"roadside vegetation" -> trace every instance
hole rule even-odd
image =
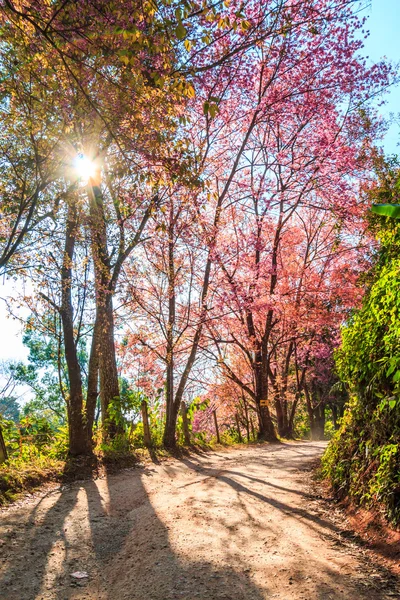
[[[349,497],[355,504],[374,508],[394,524],[400,525],[400,283],[400,228],[396,221],[386,217],[371,217],[370,227],[374,231],[379,242],[374,263],[366,277],[366,292],[361,308],[353,312],[342,330],[342,343],[336,352],[337,371],[343,384],[349,394],[349,402],[339,431],[329,446],[323,458],[323,473],[329,479],[336,494],[339,498]],[[395,203],[400,200],[400,174],[397,159],[380,164],[378,185],[369,196],[372,201]]]

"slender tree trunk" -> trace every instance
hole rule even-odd
[[[74,255],[76,235],[76,229],[78,225],[78,216],[75,202],[73,198],[68,204],[68,208],[64,254],[61,275],[62,297],[60,310],[63,332],[65,357],[68,371],[69,387],[69,396],[67,402],[67,408],[69,431],[69,453],[73,455],[88,454],[92,450],[88,443],[83,403],[82,376],[76,346],[73,318],[73,308],[71,291],[72,279],[72,266]]]
[[[245,416],[246,424],[246,430],[248,444],[250,441],[250,429],[249,416],[247,403],[245,397],[243,393],[242,394],[242,399],[244,407]]]
[[[163,443],[166,448],[174,448],[176,445],[176,430],[177,422],[179,411],[179,405],[174,401],[170,406],[168,411],[166,415],[166,421],[163,438]]]
[[[148,412],[148,408],[146,400],[143,400],[141,404],[141,408],[143,424],[144,445],[147,447],[150,447],[152,443]]]
[[[8,456],[6,446],[4,440],[1,425],[0,427],[0,464],[4,463],[7,460]]]
[[[113,294],[111,284],[112,277],[108,250],[106,220],[105,216],[102,193],[100,187],[100,173],[88,184],[88,191],[90,207],[90,222],[92,253],[94,265],[95,277],[96,307],[98,322],[97,338],[98,346],[98,362],[100,386],[100,397],[102,413],[103,430],[106,435],[112,437],[121,432],[121,428],[109,418],[109,406],[112,401],[119,397],[119,387],[117,366],[114,337]]]
[[[314,418],[314,414],[311,397],[309,389],[307,383],[304,383],[304,390],[305,394],[307,411],[309,420],[310,432],[311,439],[313,439],[313,433],[315,429]]]
[[[218,198],[217,204],[214,216],[213,228],[209,244],[208,254],[204,272],[201,296],[201,310],[200,317],[192,343],[190,352],[178,384],[173,406],[171,408],[171,414],[167,421],[164,439],[165,444],[176,444],[175,435],[177,416],[190,373],[196,359],[198,349],[202,334],[203,328],[207,318],[207,305],[208,293],[210,282],[211,269],[213,261],[213,253],[215,248],[222,209],[224,200],[228,193],[236,172],[242,155],[245,151],[247,143],[256,124],[259,110],[255,110],[247,131],[243,139],[232,166],[231,170],[224,187]],[[264,419],[268,421],[267,414]]]
[[[110,418],[109,411],[109,406],[112,401],[119,398],[119,385],[114,336],[114,322],[112,297],[109,293],[99,307],[99,348],[98,352],[99,368],[100,394],[100,399],[103,423],[107,435],[113,437],[118,433],[122,433],[122,429]]]
[[[279,441],[276,434],[269,407],[268,390],[268,382],[263,375],[261,364],[261,352],[258,357],[256,354],[255,369],[255,400],[258,412],[259,428],[258,439],[273,442]]]
[[[260,376],[261,390],[261,397],[263,400],[268,399],[268,385],[270,373],[270,355],[268,349],[271,332],[273,328],[273,309],[269,309],[266,318],[264,330],[262,337],[260,349],[260,360],[261,372]],[[268,441],[274,442],[278,441],[275,429],[268,406],[260,406],[260,428],[259,437]],[[277,259],[282,223],[282,216],[280,214],[275,235],[271,260],[271,276],[269,293],[273,297],[277,283]],[[260,259],[258,255],[257,265]]]
[[[278,423],[278,431],[281,436],[287,439],[291,439],[293,436],[292,428],[290,424],[290,420],[288,402],[287,398],[288,382],[291,358],[294,350],[294,342],[290,340],[287,350],[284,363],[282,376],[282,380],[279,391],[279,396],[278,401],[280,405]]]
[[[86,406],[87,434],[90,445],[93,444],[93,428],[95,420],[95,414],[98,396],[99,394],[98,388],[99,370],[99,354],[98,341],[99,335],[98,330],[99,328],[98,317],[96,313],[96,317],[93,332],[88,368],[88,378],[87,393]]]
[[[289,412],[289,404],[286,398],[279,397],[280,413],[280,422],[278,419],[278,431],[280,436],[286,439],[294,439],[294,421],[295,411],[297,406],[298,400],[295,399]]]
[[[283,409],[280,392],[279,387],[274,388],[274,403],[277,420],[277,424],[278,432],[280,436],[285,437],[285,432],[286,434],[285,427]]]
[[[276,442],[277,440],[274,424],[273,424],[268,402],[268,382],[263,375],[261,350],[256,353],[255,360],[253,364],[254,377],[255,381],[255,400],[257,408],[258,420],[258,439],[267,441],[268,442]]]
[[[299,396],[297,393],[296,396],[291,407],[288,425],[289,432],[290,436],[289,439],[294,439],[295,434],[294,427],[294,420],[299,400]]]
[[[219,431],[219,429],[217,417],[217,411],[215,410],[213,410],[214,425],[215,427],[217,442],[219,444],[221,443]]]
[[[256,438],[255,430],[253,420],[251,416],[250,417],[250,424],[252,436],[252,439],[255,440]]]
[[[268,399],[268,388],[270,369],[270,359],[268,350],[269,340],[273,325],[273,311],[271,308],[267,313],[264,330],[261,341],[258,340],[252,312],[248,309],[246,316],[247,333],[256,345],[255,356],[252,367],[254,375],[255,385],[255,400],[258,412],[259,428],[258,438],[272,442],[278,441],[273,421],[271,416]],[[272,272],[269,293],[273,296],[277,281],[277,253],[280,239],[281,217],[280,217],[274,243],[272,258]],[[260,251],[257,247],[255,257],[255,265],[258,270],[260,261]],[[262,235],[260,225],[258,231],[258,236]]]
[[[166,399],[166,422],[164,431],[163,442],[165,446],[171,448],[176,445],[176,426],[181,400],[177,401],[174,397],[174,331],[176,306],[175,289],[174,236],[174,206],[171,199],[170,205],[168,239],[168,319],[166,336],[167,348]]]
[[[190,445],[191,441],[190,439],[189,422],[187,414],[187,408],[185,402],[181,401],[181,413],[183,426],[183,430],[184,440],[186,445]]]
[[[295,342],[293,348],[294,352],[296,381],[296,392],[295,399],[292,405],[290,413],[289,422],[289,428],[293,439],[294,437],[294,420],[297,408],[298,405],[301,399],[302,390],[304,389],[306,378],[307,367],[305,366],[302,367],[300,373],[297,356],[297,347]]]

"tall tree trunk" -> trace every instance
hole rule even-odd
[[[166,416],[166,421],[164,431],[163,439],[163,443],[166,448],[174,448],[176,445],[176,430],[177,422],[179,411],[179,405],[174,401],[169,408],[169,410]]]
[[[269,406],[268,389],[268,380],[263,375],[261,351],[258,351],[256,355],[254,363],[255,385],[255,399],[258,415],[259,428],[258,439],[273,442],[279,441],[278,440],[272,419]]]
[[[88,381],[87,388],[86,409],[87,431],[87,436],[90,444],[93,444],[93,429],[95,418],[95,414],[98,396],[99,394],[98,388],[99,370],[99,344],[98,340],[99,336],[99,321],[97,313],[96,314],[91,345],[88,368]]]
[[[245,417],[246,425],[246,427],[247,441],[250,442],[250,426],[248,408],[247,403],[244,395],[242,391],[242,400]]]
[[[283,409],[281,396],[279,387],[274,389],[274,404],[276,413],[277,423],[278,432],[280,436],[285,437],[285,429]]]
[[[69,453],[73,455],[88,454],[92,450],[88,442],[84,412],[81,368],[79,363],[74,332],[72,297],[71,293],[72,279],[72,267],[74,255],[78,218],[76,205],[73,199],[68,201],[68,208],[64,254],[61,275],[62,298],[60,311],[63,330],[64,348],[69,380],[69,395],[67,405],[67,409],[69,429]]]
[[[300,395],[296,392],[296,396],[292,404],[289,417],[288,428],[288,439],[294,439],[295,435],[294,426],[294,420],[298,403],[299,401]]]
[[[173,203],[171,199],[170,206],[168,241],[168,294],[169,298],[168,311],[167,336],[167,362],[166,385],[166,420],[163,439],[164,445],[170,448],[176,446],[176,427],[179,409],[182,401],[177,401],[174,397],[174,331],[176,306],[175,289],[174,236],[174,222]]]
[[[90,221],[92,253],[94,265],[95,277],[96,307],[98,322],[97,338],[98,346],[98,362],[100,381],[100,396],[102,415],[103,430],[106,435],[112,437],[121,431],[120,427],[110,419],[109,406],[112,401],[119,397],[119,386],[114,337],[114,329],[112,276],[110,262],[110,258],[108,254],[107,231],[102,192],[100,186],[100,170],[94,179],[90,180],[88,191],[90,207]]]
[[[258,402],[259,418],[259,428],[258,439],[274,443],[278,441],[278,440],[268,405],[261,405]]]
[[[289,374],[290,366],[292,355],[294,351],[294,342],[290,341],[286,355],[285,360],[282,388],[283,419],[283,429],[282,436],[290,440],[293,436],[290,426],[289,419],[290,421],[287,395]]]
[[[268,385],[271,373],[270,364],[270,356],[268,348],[270,336],[273,326],[273,309],[269,309],[266,317],[264,330],[261,341],[258,344],[254,365],[256,369],[255,375],[256,387],[256,402],[259,414],[259,438],[272,442],[278,441],[273,421],[271,415],[268,403]],[[280,214],[274,240],[271,263],[271,276],[269,292],[271,296],[274,294],[277,281],[277,258],[282,225],[282,214]],[[253,340],[257,340],[256,330],[254,323],[253,316],[249,310],[246,316],[248,334]],[[258,270],[260,263],[260,251],[258,246],[256,250],[255,263]],[[259,224],[258,229],[258,238],[261,234],[261,228]]]
[[[314,419],[314,413],[312,404],[311,395],[308,386],[309,385],[305,382],[303,387],[305,394],[307,411],[309,420],[310,432],[311,438],[312,440],[313,431],[315,430]]]
[[[102,414],[103,426],[107,435],[113,437],[118,433],[122,433],[122,428],[116,422],[111,419],[109,412],[109,407],[111,402],[119,398],[119,385],[114,336],[114,319],[113,312],[112,295],[108,294],[98,308],[99,308],[99,347],[98,352],[99,370],[100,392],[100,399]]]
[[[289,412],[289,404],[287,398],[283,394],[282,390],[280,390],[280,393],[276,400],[275,405],[277,410],[278,432],[280,436],[286,439],[293,439],[294,435],[293,425],[295,412],[298,400],[294,400],[294,401]]]
[[[7,460],[8,456],[6,446],[4,440],[1,425],[0,427],[0,464],[4,463]]]

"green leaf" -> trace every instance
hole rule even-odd
[[[393,218],[400,218],[400,205],[396,204],[373,204],[371,208],[372,212],[379,215],[383,216],[387,216]]]
[[[386,377],[388,377],[394,372],[396,368],[396,364],[395,363],[391,365],[388,369],[386,373]]]
[[[184,27],[182,23],[181,23],[177,26],[176,31],[177,38],[181,40],[184,39],[187,33],[187,31],[185,27]]]
[[[209,106],[209,111],[211,118],[214,118],[215,116],[218,112],[218,108],[217,104],[213,103],[212,102]]]
[[[218,106],[217,104],[206,101],[203,105],[203,111],[205,115],[209,114],[211,119],[215,117],[215,116],[219,111]]]
[[[389,406],[391,410],[396,407],[397,401],[395,400],[390,400],[389,402]]]

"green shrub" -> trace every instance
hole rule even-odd
[[[34,489],[47,481],[54,480],[61,480],[65,462],[42,455],[36,449],[27,460],[25,456],[20,456],[9,459],[7,462],[0,465],[0,505],[6,503],[15,499],[19,493]]]

